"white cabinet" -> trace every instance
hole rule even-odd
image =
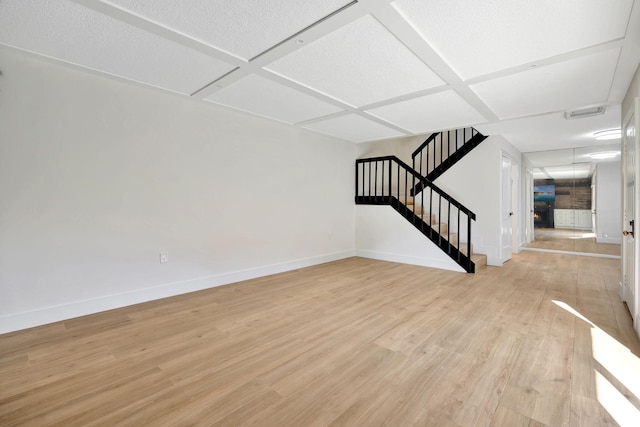
[[[554,209],[554,228],[565,228],[587,230],[592,230],[592,215],[591,210],[558,209]]]

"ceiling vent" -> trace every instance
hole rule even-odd
[[[604,114],[606,110],[606,106],[596,106],[598,107],[593,107],[576,110],[564,112],[564,116],[566,120],[575,119],[589,117]]]

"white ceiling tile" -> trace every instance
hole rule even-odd
[[[257,75],[250,75],[238,81],[206,98],[206,100],[225,105],[241,110],[293,124],[299,122],[341,111],[343,109],[293,89]]]
[[[562,0],[511,1],[497,0],[468,1],[413,0],[397,0],[393,4],[400,13],[463,79],[481,75],[624,37],[634,0]]]
[[[232,69],[231,65],[123,23],[72,2],[61,0],[9,0],[0,2],[0,43],[37,53],[89,68],[181,93],[190,94]]]
[[[367,15],[331,33],[269,65],[267,69],[310,88],[354,106],[361,106],[424,89],[442,85],[442,80],[433,73],[428,67],[375,19],[371,16]]]
[[[204,43],[244,59],[250,59],[261,53],[351,2],[350,0],[325,0],[321,1],[307,0],[158,0],[151,1],[134,0],[105,0],[112,4]]]
[[[477,130],[486,135],[501,135],[508,139],[522,153],[542,150],[555,150],[573,147],[585,147],[597,145],[601,145],[602,141],[595,140],[593,134],[597,131],[619,127],[622,119],[620,105],[608,107],[605,114],[596,116],[570,120],[565,120],[563,112],[537,116],[520,118],[475,126]]]
[[[404,136],[402,133],[355,114],[351,114],[314,123],[302,126],[308,129],[340,138],[355,142],[362,142]]]
[[[564,110],[594,104],[607,102],[608,97],[620,50],[616,48],[542,67],[471,85],[471,89],[501,118],[507,118],[553,111]]]
[[[445,91],[436,94],[420,97],[372,109],[367,112],[388,122],[414,133],[424,133],[430,131],[448,129],[465,126],[486,121],[484,117],[469,105],[455,91]]]

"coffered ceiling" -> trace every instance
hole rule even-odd
[[[0,0],[0,43],[80,67],[88,71],[124,79],[281,122],[355,142],[374,141],[472,125],[487,134],[501,134],[523,152],[594,145],[593,132],[620,126],[620,104],[640,61],[640,5],[632,0],[483,0],[479,1],[425,0]],[[605,115],[567,121],[564,112],[594,106],[607,106]]]

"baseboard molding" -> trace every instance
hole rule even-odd
[[[392,253],[388,253],[376,251],[362,250],[356,250],[356,256],[373,259],[392,262],[436,268],[459,272],[465,272],[462,268],[452,261],[429,258],[417,257]]]
[[[54,306],[45,307],[35,310],[0,316],[0,334],[24,329],[118,308],[197,291],[297,269],[339,260],[355,256],[355,251],[346,251],[300,259],[242,270],[185,281],[160,285],[154,287],[134,290],[130,292],[115,294],[72,302]]]
[[[569,255],[573,255],[591,257],[596,257],[616,259],[621,259],[621,256],[616,255],[602,254],[582,252],[568,251],[556,250],[550,249],[534,248],[524,247],[523,250],[527,251],[531,251],[552,253]]]
[[[596,242],[599,243],[619,244],[622,244],[622,237],[614,238],[596,237]]]

